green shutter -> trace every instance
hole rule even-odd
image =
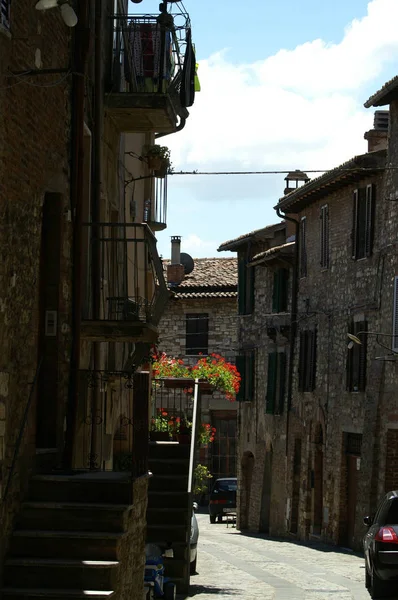
[[[252,313],[254,309],[255,295],[255,267],[250,267],[248,270],[248,281],[249,291],[248,289],[249,295],[248,300],[246,308],[246,313],[250,314]]]
[[[279,387],[278,410],[278,414],[282,414],[284,409],[284,401],[286,385],[286,354],[287,353],[283,352],[278,354],[279,362]]]
[[[268,354],[268,364],[267,385],[266,408],[266,413],[270,414],[274,414],[275,410],[275,397],[276,393],[277,373],[277,352],[273,352]]]
[[[244,401],[245,399],[246,376],[246,355],[240,355],[236,357],[236,367],[241,377],[240,388],[238,393],[236,396],[236,401]]]
[[[238,306],[239,314],[246,314],[246,289],[247,279],[246,270],[247,272],[246,265],[246,261],[243,256],[239,256],[238,261]]]
[[[255,354],[256,353],[252,352],[247,355],[247,396],[246,400],[250,400],[250,401],[254,399],[255,373]]]
[[[279,312],[286,312],[288,305],[288,281],[289,271],[284,268],[280,270],[280,293]]]

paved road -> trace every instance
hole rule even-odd
[[[306,545],[268,539],[264,537],[253,535],[242,535],[234,528],[223,523],[210,525],[208,515],[198,514],[200,532],[197,569],[198,573],[191,578],[191,587],[190,596],[198,600],[287,600],[371,600],[364,586],[364,566],[362,558],[352,553],[340,551],[328,546]]]

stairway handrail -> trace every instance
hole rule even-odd
[[[37,364],[37,365],[33,381],[32,382],[28,400],[26,405],[21,424],[17,439],[11,464],[9,468],[9,473],[2,500],[2,505],[6,501],[10,487],[15,468],[19,453],[22,440],[25,430],[31,405],[33,400],[35,390],[39,375],[43,360],[43,356],[41,356]]]

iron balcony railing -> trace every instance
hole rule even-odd
[[[155,177],[151,179],[151,199],[147,199],[144,204],[143,216],[142,221],[148,224],[153,231],[159,231],[165,229],[167,225],[166,223],[167,217],[167,175],[163,178],[157,178]]]
[[[86,262],[83,279],[86,285],[83,307],[83,320],[128,322],[138,321],[156,326],[159,322],[168,298],[168,292],[159,255],[156,246],[156,239],[147,224],[107,223],[90,223],[84,225],[84,238]],[[92,298],[99,291],[100,298]],[[97,306],[97,314],[95,314],[93,306]],[[93,270],[98,282],[93,275]]]
[[[158,16],[148,15],[114,15],[113,58],[111,80],[112,92],[123,92],[137,94],[167,94],[174,97],[176,107],[180,104],[181,111],[191,105],[187,82],[193,79],[195,68],[195,55],[191,37],[191,27],[189,15],[181,11],[174,14],[163,13]]]

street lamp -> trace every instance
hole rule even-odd
[[[393,338],[397,338],[398,336],[395,334],[391,334],[373,331],[368,331],[365,330],[357,332],[356,334],[347,333],[347,337],[349,338],[349,342],[347,346],[350,351],[355,345],[362,345],[362,342],[359,336],[366,335],[372,335],[376,336],[376,343],[382,347],[390,351],[391,355],[384,357],[378,357],[387,360],[392,360],[392,356],[393,357],[398,354],[398,352],[391,348],[383,344],[378,340],[378,336],[383,336]]]

